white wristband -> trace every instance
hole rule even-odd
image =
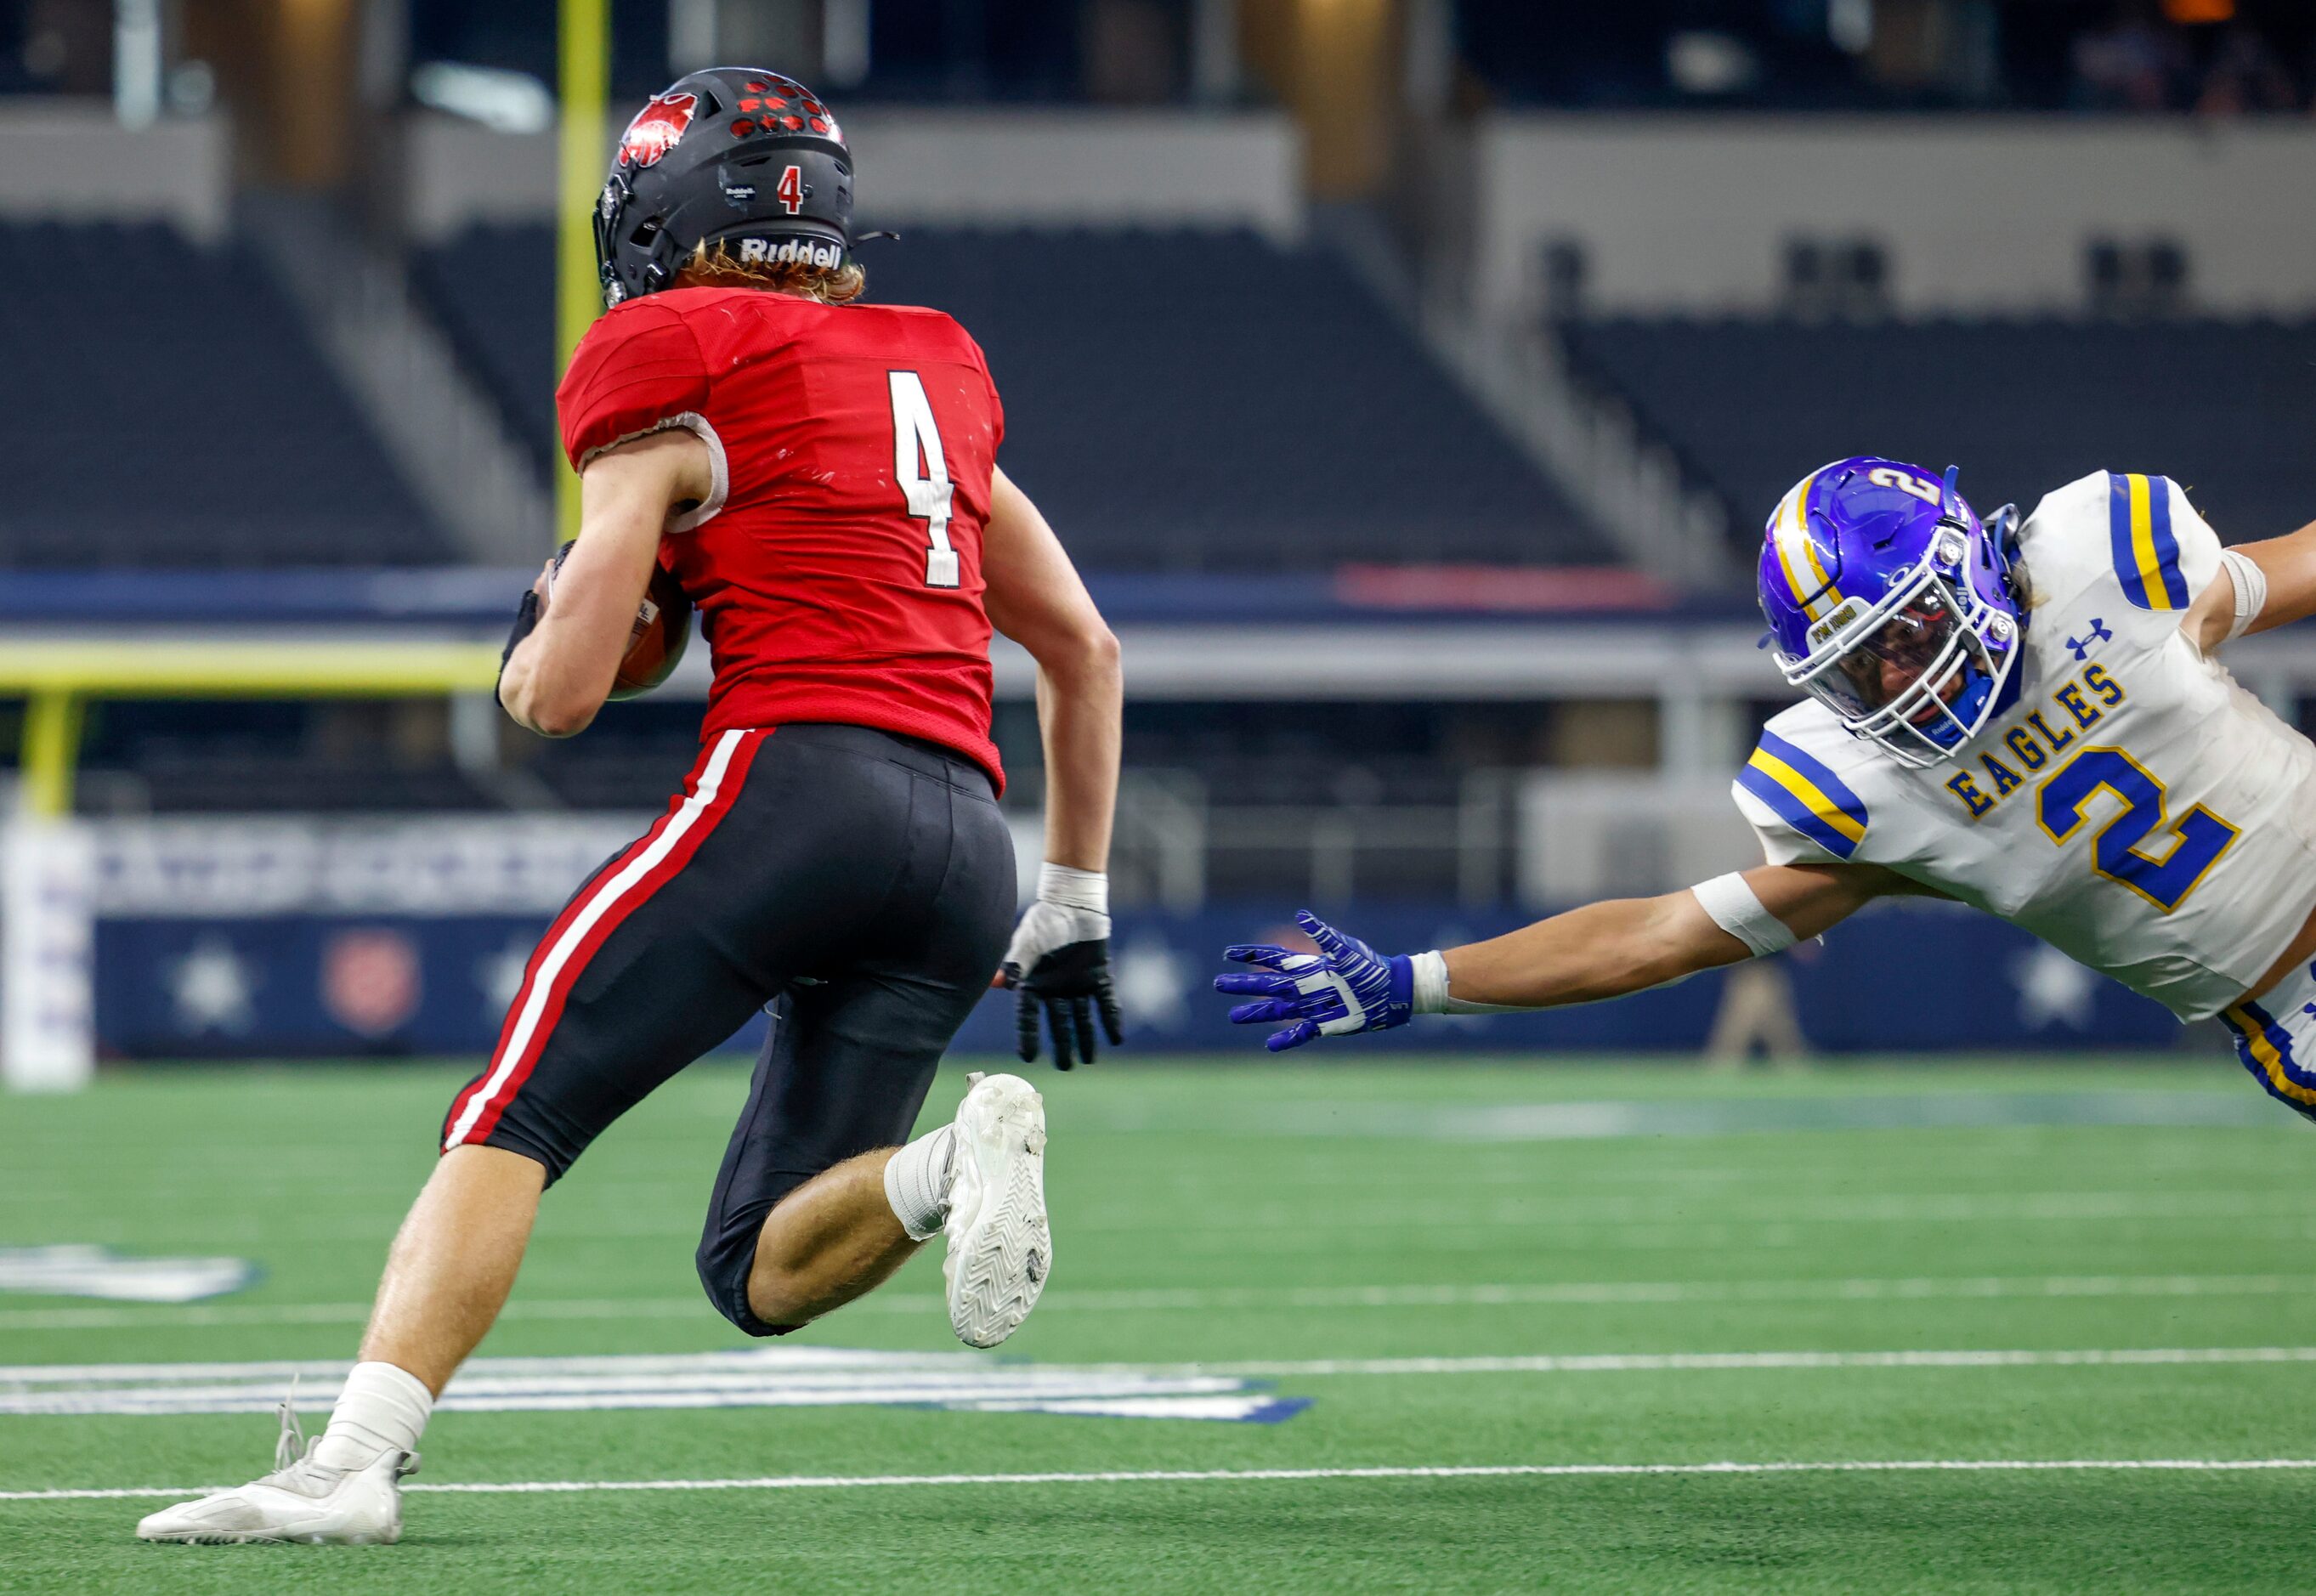
[[[1443,953],[1436,950],[1412,955],[1410,959],[1412,980],[1412,1010],[1417,1014],[1434,1014],[1445,1012],[1448,1000],[1448,976]]]
[[[1696,885],[1690,890],[1710,918],[1757,957],[1775,953],[1793,945],[1797,939],[1790,929],[1767,910],[1741,874],[1732,872]]]
[[[1046,861],[1041,867],[1037,896],[1040,901],[1104,915],[1108,914],[1108,879],[1105,872],[1086,871]]]
[[[2229,572],[2234,594],[2234,616],[2225,638],[2231,640],[2242,635],[2259,617],[2266,606],[2268,583],[2263,570],[2254,560],[2236,548],[2222,549],[2220,557],[2222,566]]]
[[[1448,976],[1443,953],[1436,950],[1412,956],[1410,960],[1412,981],[1412,1009],[1416,1013],[1474,1014],[1529,1012],[1519,1007],[1474,1003],[1452,997],[1448,990]]]

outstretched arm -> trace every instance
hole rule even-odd
[[[1659,897],[1604,901],[1548,918],[1501,938],[1437,953],[1387,958],[1305,913],[1296,918],[1319,949],[1312,955],[1260,944],[1227,948],[1225,958],[1257,967],[1260,973],[1225,975],[1215,981],[1217,991],[1255,998],[1231,1010],[1234,1023],[1287,1023],[1266,1042],[1276,1052],[1320,1037],[1395,1027],[1419,1013],[1537,1009],[1621,996],[1818,935],[1875,896],[1924,890],[1875,865],[1768,865]]]
[[[2206,655],[2234,637],[2267,630],[2316,615],[2316,522],[2279,538],[2235,546],[2223,553],[2219,574],[2198,595],[2182,622],[2182,629]]]
[[[984,534],[984,604],[993,625],[1028,649],[1036,663],[1038,700],[1046,774],[1046,849],[1036,902],[1023,914],[999,978],[1020,993],[1017,1007],[1018,1052],[1026,1062],[1038,1055],[1039,1007],[1043,1005],[1058,1068],[1096,1057],[1096,1017],[1113,1047],[1122,1041],[1122,1026],[1109,973],[1108,862],[1122,744],[1122,679],[1119,648],[1056,535],[1031,501],[999,470],[993,475],[991,513]]]
[[[540,571],[500,673],[498,699],[512,719],[539,735],[563,738],[584,730],[606,701],[632,634],[637,605],[646,593],[669,513],[681,504],[704,499],[712,489],[712,468],[705,444],[689,431],[668,431],[629,441],[593,457],[582,473],[582,531],[566,553]]]
[[[1634,993],[1754,956],[1754,950],[1709,914],[1695,888],[1653,897],[1604,901],[1561,914],[1497,939],[1446,951],[1447,1000],[1456,1003],[1525,1010],[1591,1002]],[[1910,884],[1875,865],[1764,865],[1741,874],[1759,905],[1796,941],[1817,936],[1876,896],[1905,889]]]

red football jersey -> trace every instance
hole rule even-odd
[[[575,467],[601,450],[637,434],[681,425],[702,437],[714,460],[714,489],[707,503],[671,521],[659,556],[699,610],[714,669],[703,734],[794,722],[846,722],[925,738],[963,753],[1004,780],[990,733],[992,675],[980,553],[1003,415],[981,349],[949,316],[913,307],[836,306],[750,289],[681,289],[631,300],[604,314],[581,343],[557,394],[565,449]]]

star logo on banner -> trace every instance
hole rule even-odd
[[[520,938],[511,938],[502,948],[479,958],[474,967],[474,978],[493,1015],[502,1015],[512,1004],[521,986],[533,944]]]
[[[200,938],[185,956],[173,962],[165,977],[178,1028],[190,1035],[209,1032],[238,1034],[250,1030],[254,1018],[252,999],[253,984],[246,960],[221,936],[207,935]]]
[[[1182,958],[1163,941],[1145,935],[1128,944],[1115,959],[1114,985],[1124,1016],[1129,1023],[1169,1032],[1180,1029],[1188,1018],[1186,998],[1190,981]]]
[[[2011,962],[2010,974],[2018,992],[2018,1017],[2022,1025],[2034,1031],[2059,1023],[2077,1030],[2088,1030],[2093,1018],[2098,976],[2054,948],[2044,944],[2019,955]]]
[[[2110,639],[2113,635],[2112,630],[2105,627],[2102,618],[2093,617],[2090,621],[2090,638],[2080,641],[2070,636],[2064,642],[2072,652],[2074,659],[2079,662],[2087,660],[2091,644]]]

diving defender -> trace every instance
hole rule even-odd
[[[2022,525],[2008,505],[1984,524],[1946,477],[1885,458],[1848,458],[1813,473],[1787,494],[1767,525],[1758,588],[1778,667],[1807,697],[1771,718],[1733,785],[1734,800],[1761,838],[1768,862],[1662,896],[1594,903],[1484,943],[1390,958],[1305,914],[1318,953],[1241,945],[1225,955],[1256,969],[1217,978],[1241,1023],[1282,1023],[1269,1048],[1399,1025],[1421,1013],[1537,1009],[1615,997],[1778,950],[1825,932],[1875,897],[1911,894],[1949,898],[2008,920],[2189,1021],[2220,1017],[2252,1076],[2286,1105],[2316,1118],[2316,749],[2233,680],[2219,660],[2231,639],[2316,615],[2316,527],[2225,550],[2178,486],[2160,476],[2098,472],[2049,494]]]

